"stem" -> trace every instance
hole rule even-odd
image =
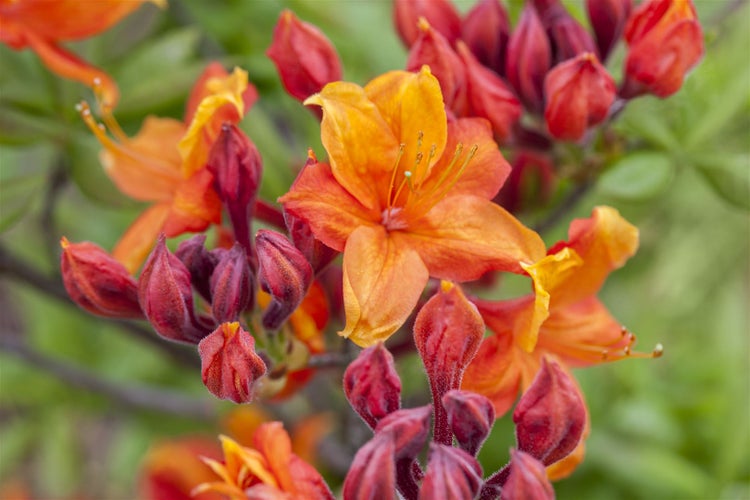
[[[588,192],[594,184],[591,180],[585,180],[573,188],[556,208],[542,220],[534,226],[534,230],[539,233],[544,233],[557,225],[571,211],[575,208],[577,204]]]
[[[492,500],[498,498],[502,487],[507,480],[510,472],[510,466],[506,465],[487,479],[482,487],[479,497],[480,500]]]
[[[417,500],[419,493],[419,486],[415,477],[422,477],[422,472],[417,462],[411,459],[402,459],[397,461],[396,466],[397,488],[403,497],[407,500]]]
[[[268,202],[258,198],[255,203],[254,214],[255,218],[283,230],[286,230],[286,225],[282,211],[276,206]]]

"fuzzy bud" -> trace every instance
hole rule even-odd
[[[397,410],[384,417],[378,424],[375,430],[376,436],[387,434],[391,436],[395,446],[393,455],[398,459],[410,460],[415,458],[423,448],[428,437],[430,420],[432,409],[429,405],[415,408]]]
[[[463,450],[442,444],[430,443],[427,470],[419,494],[419,500],[442,499],[475,499],[482,485],[482,468],[474,457]]]
[[[284,212],[284,218],[287,230],[294,245],[304,256],[310,264],[313,270],[316,275],[326,267],[340,253],[335,250],[325,245],[321,241],[314,237],[310,226],[306,221],[287,212]]]
[[[353,460],[344,482],[343,489],[343,498],[349,500],[396,499],[396,467],[394,457],[395,446],[393,440],[387,435],[376,436],[360,448]]]
[[[395,369],[393,357],[381,342],[362,351],[357,358],[347,368],[344,374],[344,391],[347,398],[353,408],[373,430],[382,418],[400,408],[401,381]]]
[[[181,242],[178,246],[175,255],[185,266],[189,270],[191,279],[192,286],[200,293],[203,298],[210,302],[211,298],[210,283],[210,278],[218,261],[216,255],[206,250],[205,246],[206,234],[197,234],[194,236]]]
[[[538,9],[542,23],[545,28],[552,43],[552,48],[555,62],[560,62],[576,56],[581,53],[586,52],[596,53],[597,49],[593,39],[586,29],[572,17],[561,3],[555,2]]]
[[[241,312],[253,304],[254,296],[254,289],[252,275],[247,260],[246,251],[239,243],[235,243],[231,250],[225,252],[217,264],[210,278],[212,313],[217,322],[237,321]]]
[[[394,22],[400,38],[407,47],[411,47],[419,36],[418,21],[423,18],[452,44],[461,36],[461,22],[458,12],[450,0],[394,0]]]
[[[547,476],[544,464],[529,454],[518,450],[511,450],[510,472],[506,481],[501,490],[501,500],[553,500],[555,496],[553,488]]]
[[[530,110],[540,112],[543,107],[543,84],[544,78],[551,64],[551,48],[542,24],[533,6],[527,3],[523,9],[518,23],[509,39],[506,63],[506,77],[521,99]]]
[[[462,39],[480,63],[499,74],[504,74],[507,48],[510,28],[507,12],[499,0],[479,0],[463,19],[462,28]]]
[[[450,390],[442,397],[442,404],[446,410],[448,423],[460,447],[475,457],[488,436],[495,419],[494,407],[489,399],[479,394],[461,390]]]
[[[633,0],[587,0],[586,5],[589,19],[595,35],[600,57],[602,61],[606,60],[612,49],[623,33],[624,27],[631,12],[633,7]]]

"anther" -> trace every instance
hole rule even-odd
[[[657,358],[662,356],[664,349],[662,344],[661,343],[657,343],[653,350],[652,354],[654,358]]]

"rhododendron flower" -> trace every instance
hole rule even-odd
[[[544,255],[542,239],[491,200],[511,170],[494,143],[490,125],[483,119],[459,119],[448,124],[439,83],[426,66],[417,73],[395,71],[379,76],[363,88],[350,82],[333,82],[305,102],[323,107],[322,142],[329,155],[330,165],[310,160],[288,193],[280,199],[287,211],[309,223],[314,236],[335,250],[343,251],[343,291],[347,325],[340,334],[365,347],[391,336],[408,318],[430,276],[460,282],[476,279],[490,269],[521,272],[519,261],[536,262]]]
[[[123,264],[133,274],[150,250],[160,231],[171,237],[188,232],[204,231],[211,223],[219,223],[221,218],[221,202],[214,188],[214,178],[206,167],[209,151],[218,136],[224,123],[237,123],[258,96],[254,87],[248,83],[247,73],[237,67],[230,75],[216,62],[208,66],[193,88],[183,122],[169,118],[147,117],[140,131],[131,139],[124,134],[107,110],[103,109],[102,119],[113,137],[107,136],[106,129],[96,123],[87,105],[81,103],[81,113],[86,123],[104,147],[100,158],[107,174],[122,192],[134,199],[153,203],[129,228],[113,250],[113,257]]]
[[[639,231],[610,207],[597,207],[590,218],[572,221],[568,241],[559,243],[550,248],[547,257],[532,265],[523,265],[534,281],[535,293],[516,299],[501,301],[474,300],[488,328],[495,334],[485,338],[476,356],[465,373],[462,388],[488,396],[493,402],[498,416],[503,415],[515,401],[519,391],[528,388],[540,367],[542,357],[546,355],[560,361],[563,367],[582,367],[629,357],[657,357],[661,352],[660,345],[649,355],[630,351],[636,337],[614,319],[596,296],[608,274],[623,265],[637,250]],[[561,475],[569,473],[571,469],[557,463]],[[574,455],[570,460],[581,459]]]
[[[0,41],[18,50],[28,47],[35,51],[45,65],[53,72],[65,78],[73,79],[95,88],[104,106],[110,108],[115,106],[119,98],[119,92],[113,80],[101,70],[90,65],[59,45],[60,42],[79,40],[93,36],[105,31],[135,10],[144,2],[150,1],[162,7],[166,6],[166,0],[100,0],[89,2],[82,2],[78,0],[21,0],[7,1],[0,2]]]

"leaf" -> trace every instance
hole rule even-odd
[[[658,149],[672,151],[681,149],[680,142],[674,132],[672,126],[666,118],[673,115],[668,112],[670,103],[650,97],[629,101],[621,120],[629,135],[641,137]]]
[[[695,165],[712,189],[727,202],[739,208],[750,211],[750,153],[739,153],[730,155],[707,155],[694,158]]]
[[[122,207],[132,205],[129,199],[119,192],[115,186],[105,173],[99,159],[99,154],[101,147],[94,138],[80,134],[70,139],[68,154],[70,161],[70,170],[71,178],[84,195],[90,199],[105,205]]]
[[[612,165],[601,177],[598,185],[600,190],[606,194],[626,201],[641,201],[653,198],[665,191],[673,177],[674,169],[672,161],[666,154],[657,152],[637,152],[621,158]]]

